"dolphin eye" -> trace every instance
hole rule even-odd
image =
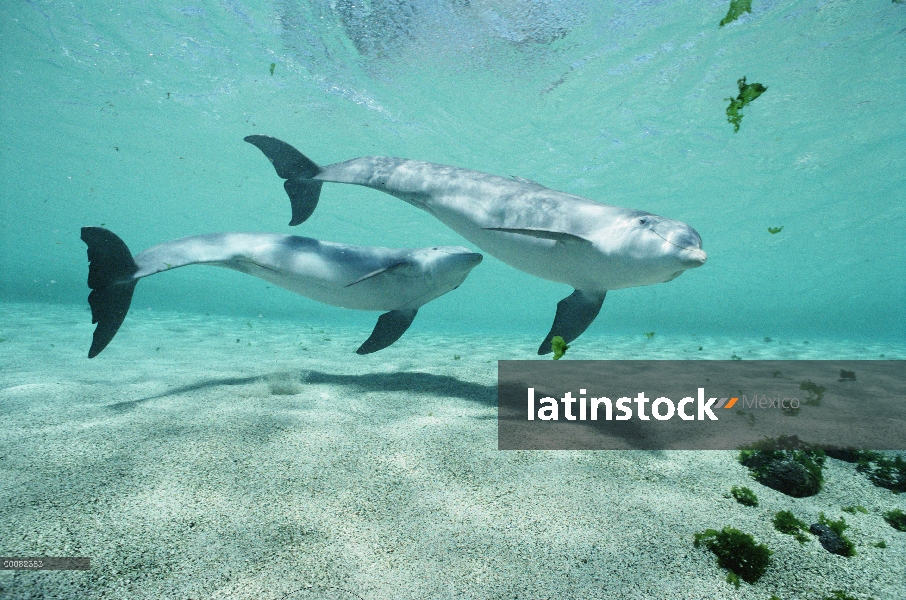
[[[644,225],[647,223],[647,219],[643,218],[642,218],[640,219],[639,220],[639,225]]]

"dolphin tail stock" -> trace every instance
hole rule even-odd
[[[92,313],[92,323],[97,323],[88,357],[93,358],[105,348],[115,335],[123,322],[131,304],[133,293],[138,280],[132,277],[139,269],[125,243],[117,236],[108,230],[100,227],[82,227],[81,238],[88,246],[87,251],[89,263],[88,285],[91,290],[88,300]]]
[[[571,295],[558,302],[556,314],[552,328],[538,349],[538,355],[544,355],[552,352],[552,340],[554,336],[561,336],[567,344],[581,335],[593,321],[598,314],[605,298],[606,292],[599,295],[581,291],[576,289]]]
[[[319,166],[287,143],[272,137],[260,135],[251,135],[244,138],[245,141],[259,148],[274,166],[278,176],[285,180],[284,187],[290,199],[292,211],[292,217],[289,225],[294,226],[306,221],[314,211],[318,203],[322,182],[312,179],[322,171]]]
[[[417,313],[418,308],[403,310],[394,310],[381,315],[370,337],[356,350],[356,354],[363,355],[373,353],[388,347],[399,339],[411,325]]]

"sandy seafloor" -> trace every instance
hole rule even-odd
[[[730,451],[501,452],[497,450],[496,360],[531,358],[541,336],[436,335],[413,328],[393,347],[365,358],[353,354],[371,328],[326,329],[309,323],[155,312],[134,309],[117,337],[97,359],[86,359],[92,328],[87,307],[1,304],[0,315],[0,555],[90,556],[91,571],[0,571],[0,598],[287,598],[665,598],[818,599],[839,588],[858,598],[906,599],[906,534],[895,531],[880,516],[886,510],[906,507],[906,499],[872,485],[849,464],[828,458],[823,492],[796,500],[755,483]],[[770,358],[906,358],[906,346],[835,341],[643,336],[624,338],[588,333],[573,345],[568,358]],[[730,586],[710,551],[693,548],[693,533],[729,525],[750,533],[774,551],[771,567],[756,585]],[[772,514],[785,509],[812,523],[821,510],[836,519],[845,505],[864,505],[869,514],[844,514],[858,554],[848,559],[825,552],[814,536],[804,545],[772,529]],[[761,505],[750,509],[725,496],[732,485],[747,485],[757,493]]]

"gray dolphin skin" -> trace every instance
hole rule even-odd
[[[431,214],[485,252],[522,271],[541,278],[570,285],[576,291],[559,302],[552,328],[539,348],[538,354],[550,354],[552,337],[561,336],[568,343],[581,335],[596,317],[609,290],[650,285],[673,280],[686,270],[703,265],[707,258],[699,234],[687,224],[635,209],[612,206],[550,189],[527,180],[497,176],[455,167],[390,157],[364,157],[320,167],[290,145],[271,137],[255,135],[244,138],[263,152],[284,182],[292,207],[291,226],[306,221],[316,207],[323,182],[355,184],[383,191]]]
[[[326,304],[357,310],[383,311],[371,335],[357,350],[357,354],[368,354],[386,348],[400,338],[412,323],[419,307],[457,288],[482,259],[482,255],[461,247],[444,246],[410,249],[354,246],[289,235],[258,233],[221,233],[192,236],[154,246],[133,257],[125,243],[111,231],[98,227],[82,227],[81,238],[88,246],[89,271],[88,285],[92,291],[88,298],[96,328],[89,354],[91,359],[103,350],[116,334],[128,311],[136,284],[141,278],[179,267],[196,264],[219,266],[251,275],[298,294]]]

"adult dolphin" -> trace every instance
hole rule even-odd
[[[482,256],[465,248],[444,246],[410,249],[354,246],[289,235],[258,233],[221,233],[192,236],[154,246],[133,257],[125,243],[111,231],[98,227],[82,227],[81,238],[87,245],[89,264],[88,286],[93,290],[88,299],[92,312],[92,322],[97,323],[88,357],[92,358],[102,351],[113,338],[126,316],[138,280],[153,274],[192,264],[205,264],[223,267],[249,274],[288,290],[326,304],[360,310],[383,311],[371,335],[357,350],[357,354],[368,354],[385,348],[399,339],[411,324],[420,306],[458,287],[473,267],[481,262]]]
[[[686,270],[701,266],[706,260],[699,234],[687,224],[633,209],[612,206],[554,190],[528,180],[502,177],[460,168],[405,159],[385,157],[364,157],[326,166],[317,165],[287,143],[268,136],[254,135],[243,138],[260,149],[274,166],[292,203],[292,226],[304,222],[315,210],[323,182],[351,183],[383,191],[429,213],[480,248],[519,270],[542,278],[572,286],[576,291],[559,302],[552,328],[538,350],[538,354],[550,353],[553,335],[570,342],[582,334],[598,314],[608,290],[649,285],[670,281]]]

